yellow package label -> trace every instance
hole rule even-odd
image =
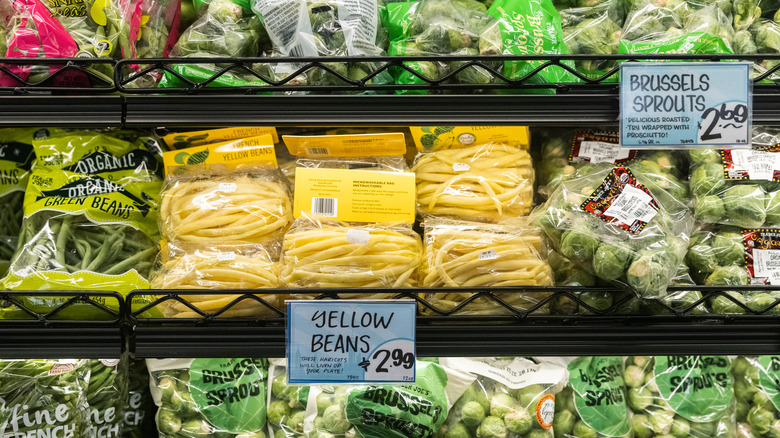
[[[500,143],[528,149],[530,144],[528,127],[522,126],[419,126],[409,127],[415,144],[419,152],[427,152],[492,143]]]
[[[366,222],[381,223],[394,222],[413,223],[415,216],[415,175],[410,172],[386,172],[355,170],[312,168],[297,168],[294,201],[294,216],[299,218],[302,213],[306,213],[348,222]]]
[[[271,135],[274,143],[278,143],[279,139],[276,129],[273,127],[235,127],[233,128],[228,128],[187,132],[178,132],[165,135],[161,138],[169,147],[176,149],[182,149],[212,143],[216,143],[245,138],[267,135]]]
[[[211,165],[222,164],[230,168],[235,168],[245,164],[253,164],[274,167],[278,166],[276,158],[272,137],[268,135],[259,136],[226,142],[193,147],[181,150],[165,152],[163,156],[166,169],[180,166]]]
[[[288,150],[291,155],[301,157],[351,157],[382,156],[403,156],[406,151],[405,137],[403,133],[376,133],[374,134],[326,135],[316,136],[302,136],[284,135],[283,139]]]

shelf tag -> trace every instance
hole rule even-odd
[[[620,103],[620,124],[621,146],[646,149],[661,148],[688,149],[701,146],[730,148],[751,146],[752,102],[752,86],[750,78],[752,62],[677,62],[628,62],[621,64]]]
[[[316,300],[287,300],[287,340],[288,380],[290,384],[380,383],[410,383],[415,381],[416,343],[416,305],[414,300]]]

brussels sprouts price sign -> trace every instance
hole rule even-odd
[[[655,63],[626,62],[621,65],[620,125],[621,143],[622,147],[643,148],[687,148],[704,145],[713,147],[724,146],[732,147],[751,145],[752,93],[750,74],[753,64],[744,62],[709,63],[705,62]]]
[[[411,383],[415,381],[416,340],[416,304],[414,300],[316,300],[287,300],[287,341],[288,381],[293,384],[360,383],[364,382],[387,383]]]

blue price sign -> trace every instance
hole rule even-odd
[[[720,146],[749,146],[751,142],[752,104],[752,91],[750,79],[752,64],[745,62],[712,63],[694,62],[664,63],[625,63],[621,64],[620,105],[620,133],[622,146],[636,148],[688,148],[699,145],[715,147]]]
[[[371,301],[349,300],[295,300],[287,302],[287,341],[288,381],[293,384],[360,383],[364,382],[381,383],[415,382],[416,340],[416,304],[414,300]]]

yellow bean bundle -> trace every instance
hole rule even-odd
[[[420,214],[428,214],[463,217],[496,222],[502,219],[520,216],[528,214],[532,205],[534,175],[529,152],[517,147],[500,144],[488,144],[459,149],[442,150],[419,155],[413,169],[416,175],[418,209]]]
[[[200,250],[174,256],[164,263],[151,282],[151,289],[256,289],[281,287],[278,263],[272,262],[266,252],[260,251],[250,255],[238,254],[232,251],[206,250]],[[215,295],[182,295],[183,298],[204,312],[212,313],[221,310],[241,295]],[[249,299],[245,299],[220,315],[224,317],[263,316],[272,316],[271,310],[259,302]],[[161,309],[166,317],[187,318],[200,318],[198,314],[183,304],[175,301],[167,301]],[[286,297],[281,295],[256,295],[278,308]]]
[[[194,244],[227,244],[237,242],[261,243],[278,238],[292,221],[292,204],[288,189],[284,183],[266,177],[245,174],[220,176],[199,180],[181,180],[173,182],[162,194],[161,221],[161,230],[167,241]]]
[[[308,287],[331,288],[375,287],[412,287],[417,285],[416,274],[422,260],[422,246],[419,236],[407,225],[372,224],[355,226],[339,223],[311,223],[307,217],[298,220],[310,223],[293,229],[284,236],[281,279],[287,287],[300,288]],[[386,298],[386,296],[376,296],[340,294],[343,298]]]
[[[540,256],[542,243],[539,231],[525,225],[525,221],[514,225],[487,224],[428,217],[425,222],[425,257],[422,280],[422,287],[464,287],[547,286],[554,285],[550,265]],[[517,310],[526,310],[544,298],[543,294],[527,294],[511,292],[495,294]],[[439,308],[451,309],[471,296],[471,292],[429,294],[428,299]],[[476,314],[497,313],[505,309],[490,298],[478,298],[462,309],[461,313]]]

